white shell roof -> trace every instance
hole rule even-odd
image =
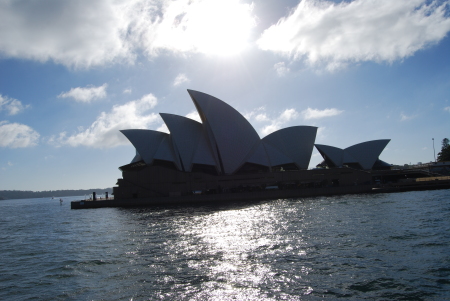
[[[160,114],[168,128],[170,132],[176,153],[181,159],[185,171],[192,171],[192,163],[215,165],[214,159],[205,137],[202,124],[192,119],[177,115],[162,113]]]
[[[262,139],[262,144],[263,144],[269,159],[271,167],[286,164],[294,163],[294,160],[284,154],[275,147],[271,146],[272,145],[265,143]]]
[[[164,133],[165,135],[161,141],[161,142],[153,158],[154,159],[169,161],[174,162],[177,167],[177,168],[181,170],[181,166],[179,160],[179,159],[175,154],[174,148],[172,144],[171,138],[169,134]]]
[[[341,166],[348,163],[357,163],[364,169],[371,169],[375,163],[379,156],[386,146],[390,141],[390,139],[381,139],[361,143],[351,146],[345,149],[342,149],[330,146],[324,145],[315,145],[321,154],[331,160],[337,166]]]
[[[155,154],[158,149],[160,144],[164,137],[169,134],[151,130],[137,129],[130,129],[128,130],[120,130],[128,139],[132,143],[136,150],[141,156],[145,163],[150,164],[153,162],[153,158]]]
[[[284,128],[270,134],[262,139],[264,143],[274,147],[282,153],[293,160],[296,165],[301,169],[306,169],[308,168],[313,149],[317,131],[317,127],[309,126],[294,126],[292,127]]]
[[[316,147],[321,154],[321,155],[325,157],[325,156],[330,160],[331,160],[334,165],[338,166],[342,166],[344,161],[344,150],[336,147],[324,145],[315,144]]]
[[[135,156],[131,162],[132,163],[134,163],[142,160],[142,159],[138,152],[136,150],[136,154]]]
[[[263,144],[261,140],[259,142],[250,156],[246,161],[247,162],[261,165],[266,166],[270,166],[270,164],[268,156],[266,152]]]
[[[202,164],[216,166],[216,169],[220,170],[217,165],[212,152],[210,148],[210,146],[205,136],[205,134],[204,134],[200,136],[199,142],[194,154],[193,161],[192,159],[192,164]]]
[[[378,140],[374,140],[361,143],[348,147],[344,151],[349,154],[356,159],[363,169],[371,169],[375,163],[379,156],[386,146],[390,141],[390,139],[382,139]]]
[[[350,163],[359,163],[357,159],[356,159],[348,152],[344,150],[343,151],[343,164]]]
[[[131,162],[136,162],[142,159],[149,165],[156,159],[171,161],[181,170],[192,171],[193,164],[201,164],[214,166],[220,172],[231,175],[247,162],[271,167],[285,164],[294,163],[301,169],[307,169],[312,153],[317,132],[317,127],[307,126],[297,126],[281,129],[261,139],[248,121],[236,110],[222,101],[210,95],[198,91],[188,90],[203,122],[201,123],[185,117],[171,114],[160,114],[169,129],[170,134],[149,130],[134,129],[121,131],[136,148],[136,155]],[[338,167],[349,163],[357,163],[364,169],[371,169],[390,139],[380,139],[361,143],[342,149],[325,145],[315,145],[320,153]]]
[[[206,130],[211,148],[215,152],[216,146],[222,163],[225,174],[231,174],[244,164],[246,159],[259,141],[260,137],[251,125],[239,112],[229,105],[222,101],[210,95],[198,91],[188,90],[189,93],[198,111]]]

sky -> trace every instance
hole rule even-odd
[[[249,120],[261,138],[279,129],[291,126],[306,125],[319,127],[315,143],[344,148],[369,140],[392,139],[379,158],[391,164],[405,164],[434,161],[433,138],[436,156],[445,137],[450,138],[450,0],[359,0],[347,1],[303,0],[254,0],[42,0],[38,1],[0,0],[0,190],[47,190],[104,188],[114,186],[121,173],[118,167],[130,163],[135,154],[134,146],[118,131],[124,129],[150,129],[168,132],[158,113],[176,114],[200,120],[186,89],[191,89],[210,94],[228,103]],[[315,148],[310,163],[310,169],[323,160]]]

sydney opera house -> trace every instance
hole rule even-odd
[[[160,114],[171,134],[152,130],[134,129],[125,129],[121,131],[135,147],[136,154],[131,163],[120,167],[122,177],[114,188],[115,199],[163,197],[202,194],[222,194],[246,191],[266,191],[270,189],[301,189],[307,187],[355,186],[361,184],[367,184],[372,181],[371,170],[376,169],[389,168],[389,165],[378,158],[381,153],[390,140],[377,140],[365,142],[343,149],[330,146],[315,144],[317,127],[309,126],[295,126],[281,129],[261,138],[245,117],[228,104],[210,95],[197,91],[187,90],[201,118],[201,123],[182,116],[164,113]],[[324,159],[319,168],[308,170],[311,156],[315,146]]]

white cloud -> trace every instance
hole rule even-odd
[[[8,166],[13,166],[13,163],[9,161],[7,162]]]
[[[155,130],[157,131],[166,133],[170,133],[170,132],[166,124],[164,123]]]
[[[255,116],[255,120],[259,122],[269,121],[269,119],[265,113],[261,113]]]
[[[250,121],[266,124],[260,129],[260,133],[263,137],[275,131],[279,130],[282,126],[291,121],[296,119],[299,115],[297,111],[293,108],[284,110],[281,114],[275,117],[271,117],[266,113],[266,109],[262,106],[248,113],[244,114],[244,117]]]
[[[243,115],[246,119],[250,121],[253,117],[255,119],[258,121],[264,121],[265,111],[265,107],[263,106],[260,107],[251,111],[243,114]],[[260,116],[257,118],[259,119],[256,119],[256,116]]]
[[[122,92],[125,94],[131,94],[132,93],[132,89],[126,89]]]
[[[282,77],[288,74],[286,73],[289,73],[290,69],[286,66],[284,62],[279,62],[274,65],[274,70],[275,68],[277,75],[280,77]]]
[[[318,127],[317,133],[316,140],[320,140],[324,141],[327,136],[327,128],[324,126],[320,126],[322,127]]]
[[[450,105],[449,107],[445,107],[444,110],[445,111],[446,111],[450,112]]]
[[[102,0],[95,1],[85,0],[67,0],[63,1],[44,0],[40,1],[0,1],[0,54],[8,57],[28,59],[44,62],[50,60],[69,67],[84,68],[118,62],[133,63],[140,51],[153,57],[168,50],[174,52],[227,53],[235,52],[246,46],[252,29],[255,25],[255,18],[252,14],[253,5],[241,3],[237,0]]]
[[[19,100],[7,97],[8,96],[2,96],[0,93],[0,111],[4,110],[8,111],[8,115],[13,115],[17,114],[25,109],[29,107],[29,105],[23,106],[21,102]]]
[[[202,123],[201,119],[197,111],[193,111],[189,113],[184,117],[186,117],[192,119],[201,123]]]
[[[17,123],[9,123],[6,121],[0,121],[0,147],[17,148],[23,148],[32,146],[37,145],[40,135],[34,130],[30,127],[26,125]]]
[[[406,115],[402,112],[400,115],[400,121],[407,121],[413,119],[417,117],[417,115]]]
[[[163,50],[169,50],[175,52],[197,52],[211,54],[221,54],[234,53],[246,47],[252,28],[256,25],[255,18],[251,15],[253,4],[244,4],[237,0],[179,0],[177,1],[164,1],[159,15],[153,13],[153,18],[141,18],[136,30],[141,35],[136,35],[140,40],[143,49],[150,55],[154,55]]]
[[[101,86],[96,87],[94,86],[88,86],[84,88],[81,87],[71,88],[70,91],[61,93],[58,97],[59,98],[73,98],[75,101],[88,103],[94,100],[105,98],[107,95],[106,91],[107,85],[106,83]]]
[[[298,114],[296,110],[294,109],[286,109],[280,116],[278,119],[284,123],[297,118],[298,116]]]
[[[306,108],[308,109],[302,111],[301,114],[302,114],[304,119],[308,120],[313,119],[317,119],[329,117],[338,115],[344,112],[344,111],[334,108],[321,110],[317,109]]]
[[[450,30],[450,18],[446,17],[446,9],[447,1],[442,2],[421,0],[365,0],[345,1],[338,3],[322,0],[304,0],[286,17],[281,19],[274,25],[264,31],[257,43],[261,49],[281,53],[294,59],[300,59],[305,57],[310,64],[325,63],[328,69],[336,69],[350,62],[373,61],[379,62],[383,61],[392,62],[412,55],[417,51],[442,40]]]
[[[157,98],[151,94],[146,94],[141,99],[128,102],[122,105],[115,105],[109,113],[103,112],[99,115],[97,119],[90,127],[85,130],[79,129],[77,133],[68,136],[66,132],[60,133],[58,137],[51,137],[49,143],[57,146],[68,145],[75,147],[81,145],[96,148],[108,148],[120,145],[127,144],[127,140],[119,130],[128,129],[147,129],[151,124],[160,120],[159,115],[147,112],[157,104]]]
[[[261,129],[261,134],[264,136],[266,136],[280,129],[280,125],[278,123],[274,122],[272,122],[272,123],[266,126]]]
[[[286,110],[282,112],[279,116],[273,119],[267,118],[267,115],[265,121],[271,122],[268,126],[264,126],[261,130],[262,135],[266,136],[267,135],[280,129],[281,129],[282,125],[286,124],[288,122],[297,118],[298,116],[298,112],[294,109],[286,109]]]
[[[178,74],[173,83],[173,86],[178,86],[182,84],[190,81],[185,74],[179,73],[181,74]]]
[[[39,2],[31,1],[0,1],[0,50],[5,56],[43,61],[52,60],[67,66],[82,67],[102,64],[115,60],[127,60],[133,57],[130,43],[127,38],[127,31],[130,24],[129,11],[134,2],[119,1],[102,0],[98,1],[80,0],[70,0],[64,1],[44,0]]]
[[[320,110],[308,108],[300,113],[294,108],[288,109],[285,110],[275,117],[271,117],[265,112],[265,108],[262,107],[245,114],[245,117],[250,121],[262,123],[266,123],[260,130],[260,134],[264,136],[268,135],[280,129],[285,126],[290,122],[296,119],[301,116],[305,119],[317,119],[337,115],[344,112],[336,109],[330,109]],[[324,136],[324,131],[325,127],[320,127],[317,134],[319,138],[320,135]]]

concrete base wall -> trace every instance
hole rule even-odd
[[[357,186],[337,187],[308,188],[281,190],[272,190],[248,192],[229,193],[206,195],[192,195],[172,197],[133,198],[125,198],[106,201],[77,201],[71,203],[72,209],[96,208],[109,207],[132,207],[145,206],[164,205],[187,204],[194,204],[198,203],[215,204],[234,202],[245,201],[270,200],[317,196],[335,195],[364,193],[368,193],[372,192],[372,185],[361,185]]]
[[[355,186],[371,184],[372,178],[370,173],[363,171],[345,168],[291,171],[267,172],[243,175],[224,175],[218,176],[202,173],[191,173],[174,170],[159,166],[148,166],[138,171],[123,171],[123,179],[118,179],[118,187],[114,187],[114,195],[116,199],[147,198],[153,198],[175,196],[188,196],[194,194],[219,194],[233,192],[251,192],[263,191],[270,187],[286,190],[312,188],[323,188]]]

